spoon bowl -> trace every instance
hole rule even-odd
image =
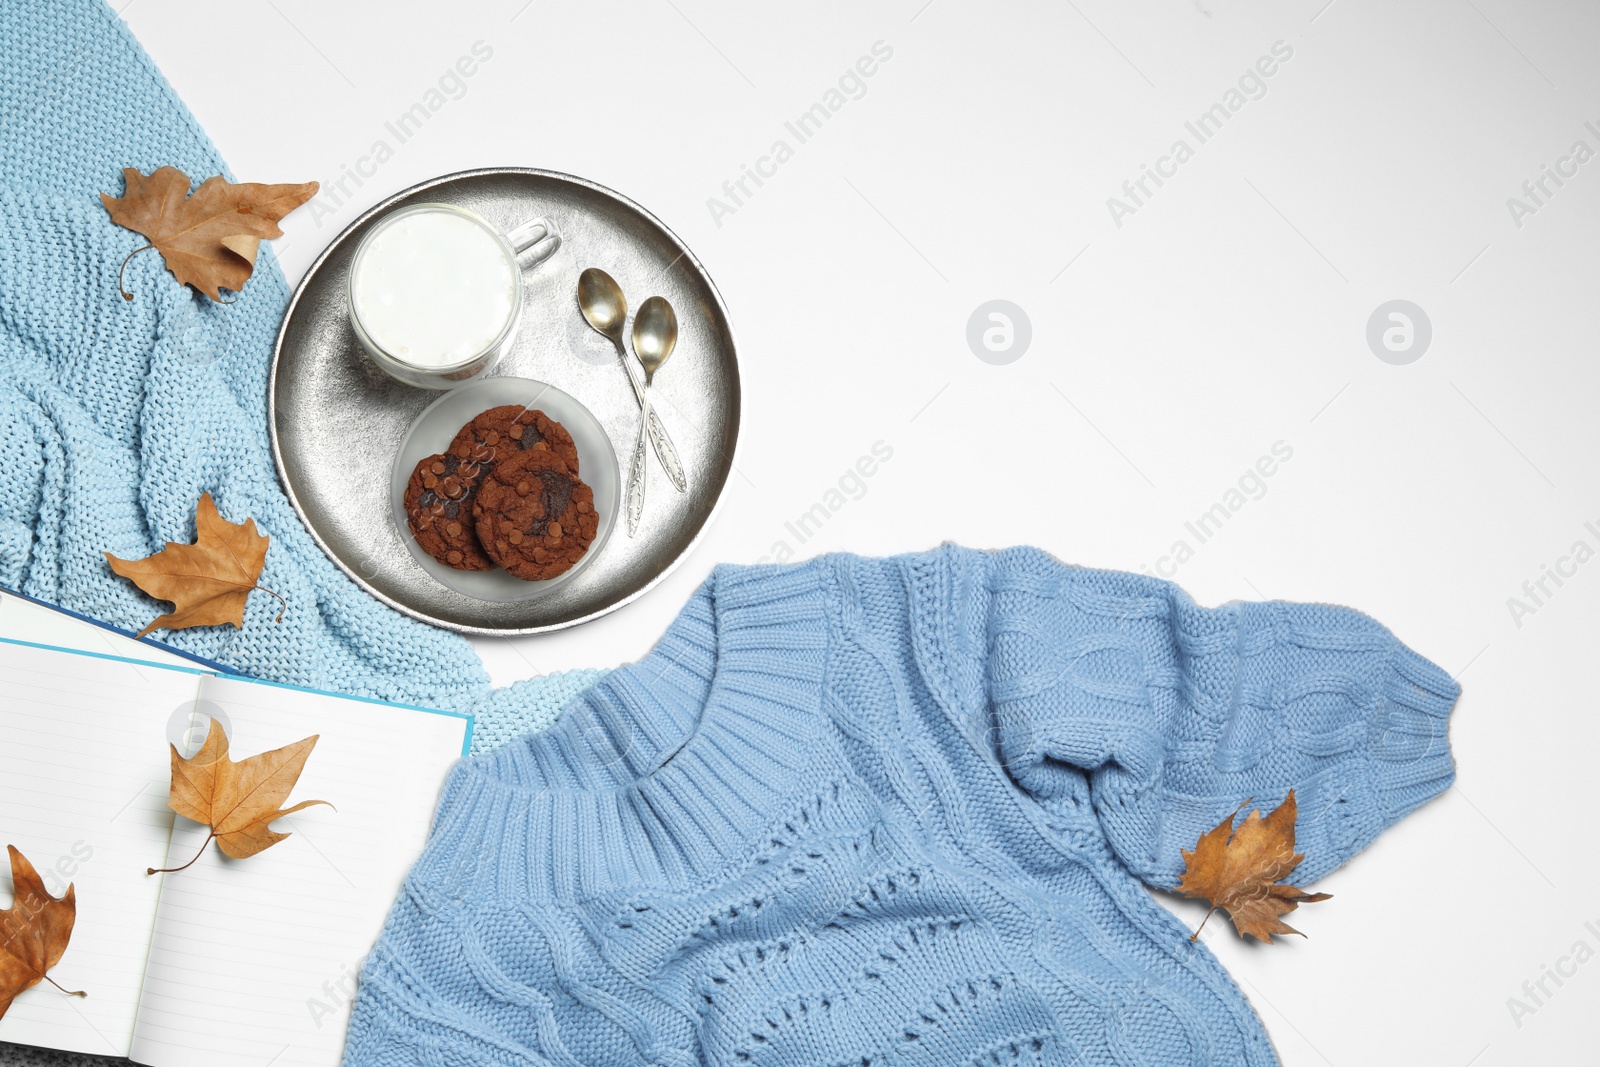
[[[635,354],[644,369],[646,386],[650,385],[654,374],[670,357],[677,343],[678,325],[675,313],[670,303],[660,296],[652,296],[645,300],[636,313],[632,336]]]
[[[590,267],[581,272],[578,284],[578,300],[582,314],[591,327],[620,347],[627,310],[626,298],[617,282],[602,269]]]

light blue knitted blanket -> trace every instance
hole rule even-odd
[[[231,305],[219,305],[178,284],[154,253],[130,261],[125,282],[136,298],[126,303],[118,296],[117,265],[144,239],[111,223],[96,194],[122,195],[122,167],[178,166],[196,181],[228,170],[208,138],[122,23],[100,0],[50,0],[0,5],[0,487],[0,584],[134,631],[165,608],[109,572],[101,551],[132,559],[193,538],[195,501],[209,490],[227,519],[253,518],[272,539],[262,583],[287,597],[289,608],[280,625],[272,598],[252,596],[242,631],[222,626],[156,634],[173,646],[269,680],[476,713],[478,751],[551,722],[562,705],[598,675],[592,671],[568,672],[492,691],[481,663],[465,640],[398,615],[358,589],[315,546],[279,488],[270,452],[264,401],[271,347],[289,292],[269,247],[264,246],[254,275]],[[275,182],[304,175],[262,174],[249,177]]]

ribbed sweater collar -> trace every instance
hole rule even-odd
[[[689,885],[749,849],[779,813],[813,756],[820,718],[829,621],[822,568],[816,565],[793,569],[720,567],[696,594],[648,657],[605,677],[569,704],[557,726],[458,765],[448,780],[430,842],[412,875],[413,890],[520,899],[572,899],[639,885]]]

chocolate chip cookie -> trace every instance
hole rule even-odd
[[[503,452],[481,479],[473,504],[478,539],[489,558],[520,579],[532,581],[554,578],[578,562],[595,538],[599,526],[592,491],[552,449]]]
[[[464,458],[452,451],[425,457],[412,472],[402,501],[412,535],[425,552],[445,565],[459,570],[478,571],[490,569],[493,565],[478,541],[472,511],[473,499],[481,483],[484,466]]]
[[[489,464],[505,456],[525,451],[550,451],[560,457],[568,470],[575,474],[579,473],[579,457],[573,439],[563,426],[540,411],[517,405],[507,405],[489,409],[481,413],[459,431],[446,451],[477,463]]]

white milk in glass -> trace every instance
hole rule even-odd
[[[519,307],[520,272],[503,239],[469,216],[445,209],[412,211],[392,221],[365,242],[350,284],[353,309],[370,338],[394,359],[424,370],[444,369],[464,363],[494,345]]]

